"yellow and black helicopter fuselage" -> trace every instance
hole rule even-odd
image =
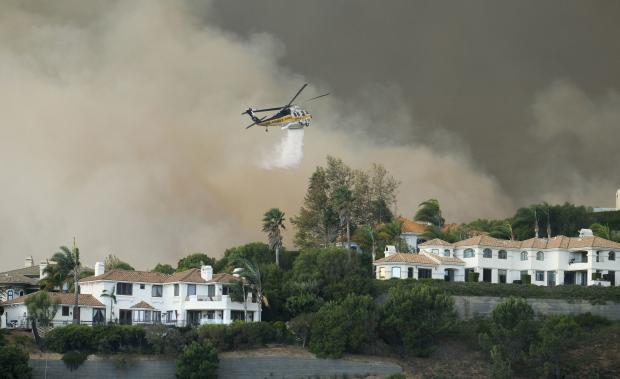
[[[292,104],[294,101],[307,85],[305,83],[288,104],[278,107],[259,109],[248,108],[243,114],[249,115],[253,122],[253,123],[246,127],[246,129],[256,125],[265,127],[267,132],[269,127],[279,127],[282,129],[301,129],[310,125],[311,114],[304,109],[297,105]],[[259,112],[267,112],[270,111],[277,111],[277,113],[271,116],[267,116],[260,118],[255,114]],[[305,101],[310,101],[329,95],[328,93],[307,100]]]

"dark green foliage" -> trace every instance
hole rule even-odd
[[[29,354],[19,347],[14,345],[9,345],[7,346],[0,346],[0,379],[27,379],[32,377],[32,370],[29,366]]]
[[[288,333],[283,327],[283,323],[255,322],[250,323],[236,322],[230,325],[209,325],[201,326],[198,330],[198,335],[199,339],[208,339],[221,351],[247,349],[262,346],[269,343],[284,343],[289,341],[290,337]]]
[[[399,285],[404,285],[413,287],[421,285],[428,285],[442,289],[451,295],[470,296],[482,296],[536,298],[571,299],[578,299],[589,300],[592,302],[601,302],[610,301],[620,303],[620,286],[611,287],[567,285],[563,286],[543,286],[516,284],[497,284],[482,282],[446,282],[442,280],[422,281],[407,279],[408,280],[388,281],[381,281],[377,280],[373,282],[376,294],[386,293],[392,287]]]
[[[567,373],[566,369],[572,361],[565,352],[578,344],[584,333],[579,327],[573,316],[567,315],[549,317],[543,324],[539,332],[539,340],[530,347],[530,365],[534,362],[538,362],[537,371],[541,374],[547,377],[561,378],[565,377]]]
[[[476,272],[470,272],[472,271],[468,272],[467,281],[468,282],[477,282],[479,281],[479,277],[480,273]]]
[[[298,343],[305,347],[308,342],[310,337],[311,329],[315,314],[313,313],[305,313],[299,315],[291,320],[287,323],[288,329]]]
[[[488,331],[480,334],[480,343],[482,347],[490,353],[494,371],[499,373],[509,373],[511,368],[518,367],[522,367],[527,361],[527,354],[530,345],[536,341],[537,335],[537,324],[534,320],[534,313],[530,305],[524,299],[508,298],[496,306],[491,316]]]
[[[390,289],[387,302],[384,307],[380,323],[380,333],[384,340],[390,344],[402,346],[408,351],[420,356],[428,356],[431,352],[439,337],[452,330],[456,321],[456,315],[453,299],[442,290],[426,285],[414,286],[416,287],[398,286]]]
[[[71,371],[75,370],[85,362],[88,356],[88,354],[77,351],[69,351],[62,355],[62,360],[67,368]]]
[[[594,315],[588,312],[589,313],[585,313],[573,316],[574,320],[581,328],[588,329],[593,329],[597,327],[606,326],[611,324],[611,321],[605,318],[600,316]]]
[[[326,301],[344,299],[349,293],[361,295],[371,293],[372,285],[370,266],[364,263],[364,258],[358,254],[352,254],[350,261],[347,249],[333,248],[328,249],[310,249],[302,251],[294,264],[290,280],[296,282],[316,283],[316,295]]]
[[[385,377],[384,379],[406,379],[406,376],[404,374],[400,374],[401,373],[397,374],[392,374]]]
[[[208,265],[215,266],[215,258],[210,258],[207,254],[201,253],[195,253],[180,259],[178,262],[176,271],[181,272],[187,270],[191,268],[199,268],[203,265]]]
[[[419,221],[427,222],[439,228],[443,227],[445,220],[442,216],[442,214],[438,200],[434,199],[429,199],[419,204],[419,207],[414,217],[414,220]]]
[[[217,379],[218,356],[218,352],[214,345],[209,340],[205,339],[199,342],[195,341],[185,347],[177,360],[176,365],[177,366],[176,373],[177,378],[184,379]]]
[[[174,273],[175,271],[175,269],[169,264],[163,264],[159,263],[150,271],[155,272],[159,272],[161,273],[170,275]]]
[[[52,351],[60,353],[64,353],[68,351],[75,350],[87,353],[101,353],[105,354],[121,352],[150,352],[151,347],[146,340],[144,328],[140,326],[122,325],[89,326],[72,324],[62,327],[55,328],[46,334],[45,339],[45,346]]]
[[[374,343],[377,320],[377,312],[373,300],[370,296],[361,296],[349,295],[346,299],[339,303],[332,302],[324,304],[314,317],[311,328],[310,351],[321,357],[340,357],[344,351],[355,352],[361,352],[366,344]]]
[[[522,283],[527,284],[531,284],[531,275],[527,274],[523,275],[521,275],[521,279]]]
[[[235,267],[239,267],[239,262],[244,259],[246,260],[255,262],[261,265],[267,265],[275,262],[275,255],[274,251],[270,249],[268,245],[262,242],[253,242],[241,246],[230,248],[225,250],[224,255],[215,265],[215,271],[220,272],[226,271],[227,272],[231,272]]]
[[[196,331],[192,328],[189,329],[172,327],[162,325],[144,326],[146,340],[152,348],[154,353],[171,355],[175,355],[181,351],[185,345],[186,345],[196,338]]]

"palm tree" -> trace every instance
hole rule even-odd
[[[381,225],[378,232],[378,236],[382,241],[386,245],[395,245],[400,252],[402,236],[401,238],[403,222],[397,219],[395,219],[388,223]]]
[[[113,287],[110,293],[105,289],[102,291],[101,296],[104,297],[109,297],[110,299],[110,323],[114,322],[113,321],[113,304],[116,304],[116,302],[115,287]]]
[[[240,278],[234,282],[230,288],[231,293],[231,297],[233,301],[242,301],[244,308],[244,321],[248,322],[247,321],[248,317],[247,316],[247,303],[246,284],[243,278]]]
[[[347,249],[349,250],[349,257],[350,255],[350,231],[351,211],[353,204],[353,200],[352,193],[347,186],[340,186],[336,191],[334,195],[340,221],[340,226],[346,226]]]
[[[73,249],[70,249],[65,246],[61,246],[59,251],[52,256],[51,261],[53,261],[57,264],[47,266],[45,272],[55,275],[58,279],[62,278],[62,283],[68,286],[73,282],[74,301],[73,316],[73,323],[79,323],[80,319],[78,299],[79,287],[80,271],[81,261],[80,263],[79,250],[74,242]],[[52,266],[56,266],[53,269]]]
[[[268,307],[268,302],[267,298],[263,292],[262,281],[262,274],[260,270],[260,266],[255,261],[251,261],[240,257],[237,261],[240,265],[242,270],[239,275],[245,280],[252,290],[256,292],[257,297],[258,311],[258,316],[256,321],[261,321],[262,307],[263,303]]]
[[[445,220],[442,216],[440,206],[438,200],[434,199],[429,199],[419,204],[419,208],[414,217],[415,221],[421,221],[428,222],[440,228],[444,226]]]
[[[276,264],[279,268],[279,251],[282,245],[282,239],[281,229],[285,229],[284,223],[285,215],[282,211],[277,208],[272,208],[264,214],[263,222],[263,226],[262,230],[268,234],[268,240],[270,249],[275,250]]]

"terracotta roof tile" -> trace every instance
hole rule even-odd
[[[460,259],[456,257],[450,257],[429,253],[421,253],[436,261],[439,263],[444,264],[463,265],[466,263]]]
[[[545,238],[532,238],[521,241],[512,241],[499,239],[484,235],[480,235],[461,241],[454,243],[454,247],[471,246],[485,246],[501,248],[528,249],[563,249],[586,248],[620,249],[620,243],[594,236],[578,237],[555,236],[549,239]],[[430,245],[430,241],[422,245]]]
[[[451,247],[454,245],[453,244],[443,240],[436,238],[419,244],[420,247],[427,246],[446,246]]]
[[[469,246],[487,246],[491,247],[512,248],[519,248],[521,244],[521,241],[514,241],[495,238],[487,235],[479,235],[457,242],[453,245],[456,247]]]
[[[412,253],[398,253],[377,260],[373,263],[414,263],[423,264],[436,265],[437,262],[429,258],[425,255]]]
[[[207,281],[202,278],[201,274],[201,270],[197,268],[193,268],[185,271],[176,273],[170,276],[166,281],[167,283],[174,282],[205,283],[230,283],[237,280],[233,275],[226,273],[218,273],[214,274],[211,280]]]
[[[91,276],[80,280],[83,282],[102,280],[135,282],[156,283],[164,283],[171,275],[156,272],[138,271],[134,271],[115,269],[98,276]]]
[[[155,308],[151,306],[151,305],[144,301],[142,301],[130,307],[133,309],[155,309]]]
[[[424,233],[428,229],[428,225],[427,224],[415,221],[402,217],[398,217],[398,220],[402,222],[402,232],[405,233],[411,233],[420,234]]]
[[[73,305],[74,299],[74,293],[47,292],[51,299],[58,299],[60,305]],[[78,294],[78,302],[80,306],[103,307],[105,306],[102,303],[90,294]],[[4,305],[13,304],[20,304],[24,303],[26,299],[35,294],[33,293],[27,295],[18,297],[6,302],[1,303]]]

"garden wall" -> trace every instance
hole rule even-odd
[[[527,301],[532,307],[536,314],[546,315],[590,313],[604,317],[611,320],[620,320],[620,303],[609,302],[601,305],[592,303],[586,300],[568,300],[554,299],[528,298]],[[459,316],[464,319],[469,319],[476,316],[486,316],[490,314],[498,303],[504,299],[499,297],[477,296],[453,296]]]

